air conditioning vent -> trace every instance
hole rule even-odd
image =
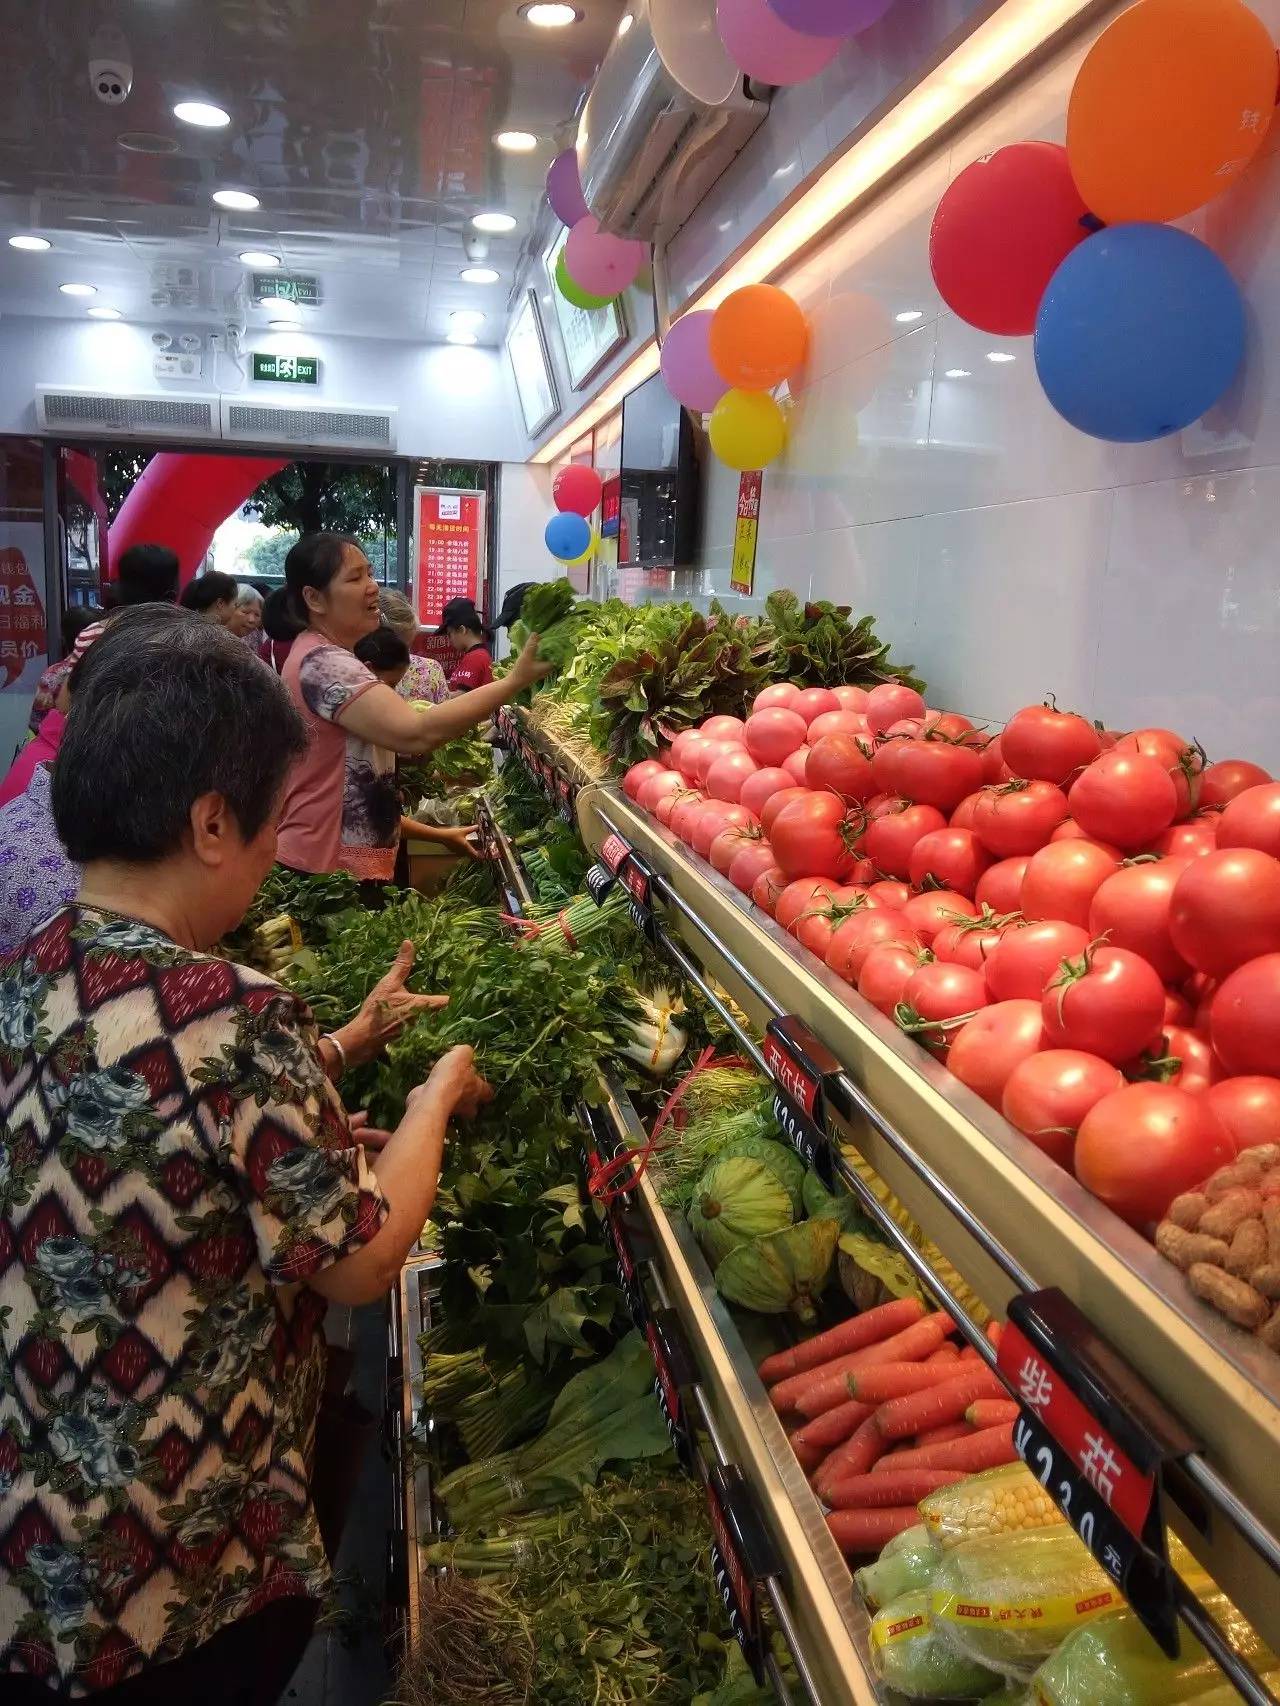
[[[80,391],[50,386],[36,387],[36,418],[40,429],[60,433],[76,431],[184,439],[220,437],[218,398],[204,395],[163,396],[136,396]]]
[[[391,450],[395,448],[395,409],[335,409],[259,405],[226,397],[222,398],[222,428],[225,439],[265,444],[287,443],[291,445],[314,447]]]

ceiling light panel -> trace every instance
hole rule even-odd
[[[174,117],[181,122],[198,128],[211,129],[220,129],[229,126],[231,122],[231,115],[224,109],[212,103],[192,100],[179,102],[172,108]]]

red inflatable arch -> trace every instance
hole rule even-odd
[[[127,497],[108,533],[109,576],[114,579],[115,565],[125,550],[138,543],[158,543],[173,549],[179,557],[181,585],[191,580],[204,560],[217,528],[245,502],[262,482],[288,465],[288,459],[188,453],[156,453]]]

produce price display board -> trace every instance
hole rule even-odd
[[[417,617],[425,629],[439,628],[444,606],[453,598],[482,599],[486,551],[486,518],[484,493],[417,487],[414,493],[413,577]]]
[[[794,1017],[786,1016],[768,1022],[762,1053],[776,1090],[774,1112],[780,1128],[807,1165],[813,1167],[829,1189],[833,1182],[833,1165],[827,1125],[827,1110],[837,1095],[834,1087],[841,1067],[833,1054]]]

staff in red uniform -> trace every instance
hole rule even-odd
[[[451,693],[465,692],[486,685],[493,679],[492,662],[487,639],[488,632],[474,602],[461,596],[445,604],[437,634],[446,636],[452,648],[461,655],[447,672],[447,682]]]

